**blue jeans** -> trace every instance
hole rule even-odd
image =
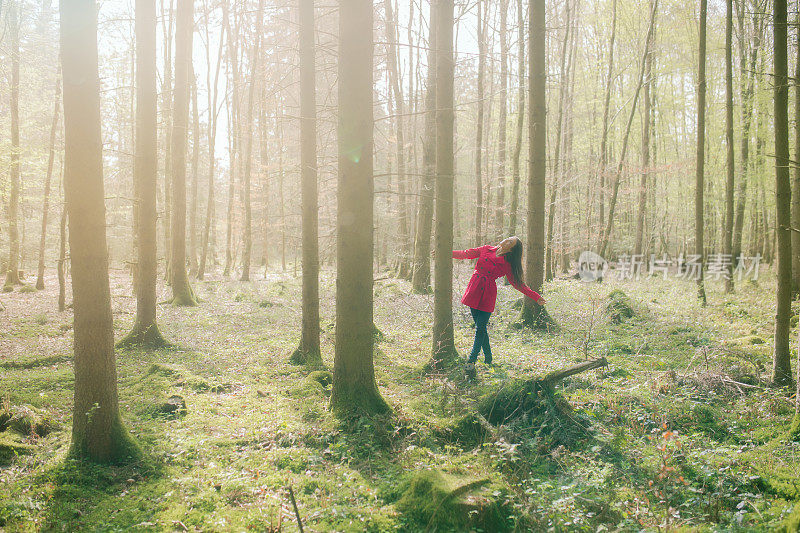
[[[475,362],[482,348],[483,349],[485,361],[487,364],[492,362],[492,357],[488,334],[487,327],[491,312],[482,311],[474,308],[470,308],[476,326],[475,337],[472,351],[469,358],[469,362]]]

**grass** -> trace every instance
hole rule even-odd
[[[292,486],[306,531],[350,531],[571,530],[575,531],[665,529],[768,531],[797,522],[800,444],[787,437],[794,410],[790,391],[766,389],[772,347],[773,279],[763,275],[758,284],[743,284],[730,297],[709,282],[709,307],[699,307],[692,283],[659,280],[588,284],[558,280],[547,286],[548,309],[562,328],[557,334],[514,330],[516,292],[503,286],[490,326],[496,368],[478,367],[477,381],[465,380],[460,374],[426,376],[420,371],[430,356],[432,296],[411,294],[410,283],[389,279],[375,284],[375,324],[384,335],[375,352],[376,377],[382,394],[394,411],[388,416],[339,422],[329,413],[330,377],[323,369],[312,374],[288,361],[299,341],[300,280],[272,273],[270,279],[246,283],[216,279],[192,284],[203,303],[196,308],[159,307],[160,329],[172,347],[156,351],[118,350],[120,401],[125,423],[146,454],[138,463],[114,468],[67,461],[73,383],[71,313],[55,311],[55,279],[36,294],[11,293],[2,299],[7,309],[0,317],[0,395],[16,408],[30,405],[56,428],[46,435],[21,436],[9,428],[0,437],[20,449],[0,471],[0,527],[8,531],[66,530],[223,531],[297,531],[297,526],[286,488]],[[506,424],[484,428],[474,416],[489,393],[507,389],[508,409],[524,390],[508,388],[561,367],[598,356],[608,357],[611,367],[567,379],[547,398],[544,419],[534,409]],[[323,272],[321,294],[323,363],[332,370],[335,281],[331,272]],[[112,277],[116,337],[120,338],[132,327],[135,304],[127,277]],[[474,332],[467,309],[456,304],[454,315],[457,348],[465,355]],[[159,407],[173,394],[186,400],[186,416],[170,418],[158,415]],[[555,428],[566,421],[577,435],[564,441],[537,426],[542,420]],[[455,286],[462,290],[467,272],[459,266]],[[631,310],[614,318],[620,300]]]

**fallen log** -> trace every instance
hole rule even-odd
[[[608,366],[608,363],[605,357],[603,357],[596,359],[587,361],[559,370],[554,371],[546,375],[541,381],[548,384],[553,385],[562,380],[577,374],[591,370]]]

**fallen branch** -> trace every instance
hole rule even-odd
[[[290,497],[294,510],[297,520],[300,533],[304,532],[302,522],[293,491],[293,487],[289,484],[288,489]]]
[[[554,371],[546,375],[541,381],[548,384],[553,385],[571,376],[591,370],[608,366],[608,363],[605,357],[600,358],[588,361],[563,369]]]

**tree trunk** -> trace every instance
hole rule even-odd
[[[190,218],[189,229],[189,272],[192,277],[196,276],[198,269],[196,237],[197,231],[198,176],[199,168],[199,155],[200,133],[198,102],[197,77],[192,67],[191,74],[192,125],[192,147],[191,170]]]
[[[644,231],[647,202],[647,196],[650,161],[650,142],[651,90],[653,51],[653,43],[649,42],[646,48],[643,96],[642,151],[642,168],[638,196],[638,208],[634,252],[634,256],[640,256],[643,252]]]
[[[777,265],[776,321],[772,381],[773,385],[782,386],[791,384],[792,380],[789,342],[790,330],[792,266],[792,250],[790,233],[791,221],[791,189],[789,163],[788,84],[787,23],[787,0],[775,0],[773,5],[774,11],[773,27],[774,37],[774,92],[775,166]]]
[[[704,247],[704,168],[705,156],[704,152],[705,132],[706,98],[706,38],[707,0],[700,0],[699,52],[698,57],[697,121],[696,177],[695,202],[695,253],[701,266],[697,275],[698,296],[702,305],[706,306],[706,298],[703,267],[705,262]]]
[[[58,307],[60,313],[66,310],[66,291],[65,268],[66,259],[67,221],[67,214],[66,205],[63,199],[63,167],[62,169],[62,205],[59,229],[59,257],[57,265],[57,272],[59,289],[58,300]]]
[[[502,237],[505,225],[504,217],[505,213],[505,203],[507,143],[507,110],[508,88],[508,49],[507,22],[508,0],[501,0],[500,5],[500,81],[501,85],[500,92],[499,126],[498,135],[498,152],[497,173],[498,177],[497,196],[497,207],[495,216],[496,237]]]
[[[20,170],[19,105],[19,18],[17,2],[11,1],[7,7],[8,11],[7,20],[9,36],[8,36],[11,60],[10,106],[11,124],[10,176],[10,187],[8,208],[9,230],[9,253],[4,290],[10,290],[15,285],[21,285],[19,274],[20,252],[19,227]]]
[[[648,30],[645,40],[645,46],[640,65],[637,84],[631,106],[631,111],[628,118],[625,131],[619,160],[614,177],[611,196],[609,203],[607,221],[600,249],[599,255],[604,256],[608,248],[613,227],[614,217],[623,167],[626,157],[630,132],[636,109],[639,95],[643,84],[646,60],[653,34],[658,3],[658,0],[654,0],[649,23]]]
[[[300,345],[290,359],[295,363],[321,365],[319,310],[319,265],[318,220],[317,149],[315,73],[315,29],[314,0],[299,0],[299,40],[301,79],[300,118],[301,156],[302,248],[302,324]]]
[[[410,273],[408,261],[409,239],[407,196],[406,156],[405,152],[404,125],[405,107],[399,81],[400,77],[397,64],[397,26],[392,5],[392,0],[384,0],[387,40],[389,44],[387,52],[388,71],[392,93],[394,98],[396,112],[395,129],[396,138],[395,149],[397,168],[398,198],[399,218],[398,223],[399,242],[397,248],[400,254],[398,275],[402,278],[408,278]]]
[[[56,83],[55,100],[53,118],[51,126],[48,159],[48,163],[46,176],[42,217],[42,226],[39,247],[39,254],[36,287],[39,291],[45,288],[44,281],[45,259],[44,261],[50,194],[55,155],[55,144],[60,112],[61,94],[61,82],[59,73]]]
[[[378,391],[374,373],[373,348],[373,209],[374,193],[373,170],[373,6],[371,0],[339,0],[338,120],[337,261],[336,317],[334,374],[330,405],[336,416],[347,417],[353,414],[375,414],[391,410]]]
[[[420,197],[416,229],[413,272],[412,277],[412,291],[419,293],[430,292],[431,267],[430,262],[431,234],[433,221],[433,214],[436,162],[436,58],[437,37],[436,33],[437,23],[435,19],[436,10],[432,1],[430,7],[429,25],[427,81],[425,100],[425,108],[423,152],[422,158],[423,170],[420,187]]]
[[[794,83],[795,95],[794,107],[795,119],[794,129],[795,137],[794,166],[793,178],[794,184],[791,201],[791,219],[793,228],[800,230],[800,9],[796,18],[798,35],[797,40],[798,48]],[[791,231],[793,282],[792,293],[794,297],[800,293],[800,231]]]
[[[165,139],[164,145],[165,149],[164,168],[164,209],[162,217],[165,261],[165,279],[171,284],[171,254],[172,250],[171,241],[171,191],[172,159],[171,155],[172,143],[172,99],[173,83],[172,56],[174,13],[174,0],[167,0],[169,4],[168,13],[164,12],[164,0],[162,0],[162,30],[165,42],[164,51],[164,76],[162,86],[162,117],[164,121]]]
[[[226,231],[226,248],[223,275],[227,278],[230,274],[234,259],[232,251],[233,243],[233,224],[235,196],[235,173],[238,150],[238,128],[237,111],[239,99],[238,42],[239,26],[236,26],[236,35],[231,30],[230,15],[226,15],[225,20],[228,37],[227,42],[227,51],[228,83],[232,85],[232,98],[228,98],[228,116],[229,174],[229,182],[227,204]],[[223,8],[227,13],[229,9],[227,1],[222,3]]]
[[[725,37],[726,41],[725,54],[725,95],[726,103],[725,107],[726,163],[725,212],[723,235],[723,252],[732,258],[733,246],[734,207],[735,167],[734,146],[733,99],[732,31],[733,19],[733,0],[726,0],[726,20]],[[726,294],[733,292],[733,260],[731,260],[726,272],[725,289]]]
[[[532,0],[529,6],[529,106],[529,128],[528,214],[527,222],[528,248],[526,262],[526,280],[529,287],[541,294],[544,280],[545,240],[545,192],[546,170],[546,51],[545,0]],[[525,297],[520,319],[524,325],[536,328],[547,328],[551,323],[549,316],[542,306],[537,305],[532,299]]]
[[[200,260],[197,275],[198,279],[203,280],[205,275],[212,222],[214,211],[214,202],[215,194],[214,179],[216,163],[215,150],[218,115],[217,103],[218,97],[218,82],[222,61],[226,30],[228,26],[228,9],[223,7],[223,22],[220,29],[219,44],[212,89],[210,74],[211,70],[210,65],[207,66],[208,106],[209,110],[208,129],[209,156],[208,186],[206,212],[202,240]],[[209,42],[208,34],[209,32],[207,23],[206,28],[206,41]]]
[[[176,18],[175,82],[173,111],[172,154],[172,221],[171,225],[172,265],[172,280],[173,304],[181,306],[193,306],[197,304],[186,272],[186,160],[189,93],[189,73],[191,69],[191,56],[193,32],[193,0],[178,0]]]
[[[478,64],[477,83],[477,115],[475,149],[475,178],[476,196],[475,227],[475,248],[483,245],[482,225],[484,208],[482,170],[482,157],[484,114],[484,81],[486,46],[485,39],[486,29],[484,25],[482,12],[484,3],[479,1],[476,5],[477,13]]]
[[[137,0],[135,8],[136,60],[136,106],[135,129],[134,188],[135,206],[134,213],[137,249],[136,280],[135,287],[137,303],[136,319],[132,331],[120,341],[120,345],[133,344],[154,348],[166,345],[157,325],[156,311],[157,299],[156,289],[157,277],[157,154],[157,127],[156,9],[154,0]]]
[[[259,0],[256,24],[256,33],[251,62],[251,77],[249,81],[246,123],[247,132],[247,141],[244,158],[244,177],[243,181],[245,214],[243,239],[244,243],[242,262],[242,270],[240,281],[250,281],[250,270],[252,246],[252,220],[251,185],[253,134],[253,109],[256,83],[257,83],[261,36],[263,25],[264,0]]]
[[[545,260],[545,279],[549,281],[553,279],[553,265],[554,225],[557,194],[559,187],[559,175],[562,140],[562,130],[564,110],[565,93],[568,84],[565,73],[571,24],[570,17],[570,0],[565,1],[565,27],[560,60],[559,81],[559,95],[556,131],[550,197],[548,205],[548,215]]]
[[[141,453],[123,425],[119,412],[111,303],[108,272],[108,259],[105,222],[99,82],[98,70],[96,5],[94,0],[62,0],[60,12],[62,66],[64,89],[65,158],[65,190],[70,228],[70,249],[74,312],[74,369],[75,373],[71,456],[101,462],[121,462],[138,457]]]
[[[436,40],[436,161],[435,222],[434,319],[433,328],[432,357],[427,367],[433,371],[454,363],[458,357],[454,343],[452,308],[452,297],[453,293],[452,276],[454,173],[454,57],[453,48],[454,0],[435,0]]]
[[[525,53],[525,31],[523,11],[523,0],[517,0],[518,46],[518,102],[515,146],[512,159],[512,185],[508,235],[515,235],[517,230],[517,221],[519,200],[520,166],[523,132],[523,126],[525,115]]]
[[[599,224],[601,232],[605,222],[605,196],[606,178],[608,163],[608,126],[610,99],[613,82],[614,50],[616,36],[617,18],[617,0],[612,0],[612,27],[609,48],[608,65],[604,100],[603,119],[603,126],[600,150],[600,173],[598,201]]]

